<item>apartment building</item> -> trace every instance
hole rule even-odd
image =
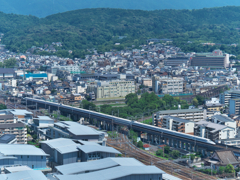
[[[237,99],[230,99],[229,102],[229,114],[232,115],[240,115],[240,98],[235,98]]]
[[[216,114],[218,115],[213,115],[213,116],[207,119],[207,121],[212,122],[216,124],[219,124],[234,128],[236,133],[237,128],[237,122],[234,120],[230,118],[226,115],[220,114]]]
[[[102,82],[98,82],[97,85],[98,86],[88,86],[87,91],[88,92],[94,92],[96,100],[116,98],[125,98],[125,96],[131,93],[135,93],[136,87],[133,81],[106,81]]]
[[[231,127],[226,126],[221,124],[218,124],[206,121],[203,120],[203,121],[196,122],[194,131],[194,135],[205,138],[207,138],[215,142],[218,142],[222,140],[223,139],[228,139],[235,138],[236,134],[235,129]]]
[[[153,91],[157,94],[170,94],[179,93],[183,93],[183,79],[181,78],[172,79],[168,78],[164,78],[160,79],[160,78],[153,77],[152,79]]]
[[[178,117],[168,116],[164,116],[158,121],[157,122],[156,126],[167,129],[171,130],[188,134],[194,135],[194,122],[192,121],[183,119]]]
[[[225,93],[220,94],[220,103],[225,105],[229,105],[229,100],[231,99],[235,99],[240,98],[240,91],[238,90],[230,90],[228,91],[223,92]]]
[[[191,66],[211,67],[225,67],[223,68],[229,67],[229,54],[223,54],[222,51],[218,50],[216,50],[211,53],[201,53],[195,54],[195,56],[191,58],[190,62]]]
[[[168,59],[164,61],[164,65],[167,66],[179,66],[183,64],[188,65],[189,61],[189,57],[169,57]]]
[[[158,122],[160,121],[162,117],[167,116],[178,117],[182,119],[186,119],[187,120],[196,122],[200,121],[204,119],[206,119],[207,115],[207,111],[203,109],[180,109],[178,110],[170,110],[160,111],[152,115],[153,121],[154,121],[154,125],[157,126]]]
[[[17,143],[20,144],[27,144],[27,129],[23,123],[17,122],[19,123],[14,123],[0,124],[0,135],[10,134],[15,135],[16,135]]]

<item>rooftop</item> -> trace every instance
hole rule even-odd
[[[167,116],[162,117],[166,119],[170,118],[168,119],[173,119],[174,121],[186,123],[192,122],[193,123],[192,121],[184,119],[177,117],[175,117],[167,115]]]
[[[16,138],[16,135],[10,134],[5,134],[1,136],[0,139],[0,144],[7,144]]]
[[[160,111],[157,113],[162,114],[169,114],[184,113],[192,113],[199,112],[203,112],[203,110],[197,109],[180,109],[176,110],[170,110]]]
[[[201,120],[203,121],[196,122],[196,125],[202,125],[206,127],[214,129],[210,132],[215,132],[221,130],[225,128],[227,128],[227,126],[214,123],[205,121],[206,120]]]
[[[0,144],[0,153],[6,156],[17,155],[21,155],[38,156],[49,156],[43,150],[32,145],[22,144]]]
[[[83,146],[78,146],[78,150],[79,149],[85,153],[98,152],[102,152],[111,153],[120,154],[122,153],[117,150],[111,147],[102,146],[98,145],[81,145]]]
[[[39,116],[36,118],[34,119],[42,120],[46,120],[44,121],[49,120],[54,121],[54,120],[47,116]]]
[[[22,171],[9,174],[0,174],[0,180],[7,180],[5,179],[14,180],[21,180],[25,179],[30,180],[47,180],[46,176],[40,171],[34,170],[29,170],[27,171]]]
[[[101,132],[100,132],[94,129],[87,126],[82,125],[76,122],[70,122],[72,121],[66,122],[67,121],[63,122],[59,122],[54,124],[63,128],[67,128],[69,132],[75,135],[98,135],[103,133]]]
[[[78,179],[85,180],[97,180],[95,179],[102,180],[107,180],[116,179],[127,176],[134,175],[154,174],[164,174],[165,172],[161,170],[154,166],[116,166],[118,167],[114,167],[102,170],[87,173],[75,175],[56,175],[56,177],[60,180],[70,180],[68,179],[75,180],[80,180]]]

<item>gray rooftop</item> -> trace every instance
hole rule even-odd
[[[68,179],[75,180],[80,180],[78,179],[85,180],[110,180],[119,178],[127,176],[135,175],[154,174],[164,174],[165,172],[154,166],[119,166],[111,168],[87,173],[75,175],[56,175],[56,177],[60,180],[70,180]]]
[[[121,152],[120,152],[115,149],[111,147],[96,145],[98,146],[94,145],[81,145],[83,146],[78,146],[78,150],[79,149],[85,153],[98,152],[105,152],[110,153],[121,154]]]
[[[199,112],[203,112],[203,110],[197,109],[181,109],[177,110],[170,110],[160,111],[157,113],[162,114],[170,114],[185,113],[190,113]]]
[[[5,179],[12,180],[47,180],[46,176],[40,171],[35,170],[31,170],[29,171],[22,171],[14,173],[8,174],[0,174],[0,180],[7,180]]]
[[[169,118],[174,120],[174,121],[186,123],[193,122],[193,121],[188,120],[177,117],[175,117],[167,115],[168,116],[164,116],[163,118],[168,119]]]
[[[43,150],[32,145],[22,144],[0,144],[0,153],[6,156],[17,155],[21,155],[38,156],[49,156]]]
[[[46,141],[42,141],[39,143],[44,143],[48,145],[52,148],[55,149],[62,154],[73,152],[77,152],[78,151],[77,146],[77,144],[70,139],[62,138],[57,138],[59,139],[54,139]]]
[[[118,166],[146,166],[134,158],[103,158],[105,159],[97,160],[98,161],[81,162],[73,163],[60,166],[57,166],[56,168],[61,174],[66,175],[74,174],[85,173],[85,171],[95,171],[110,168]]]
[[[215,115],[213,116],[212,117],[212,118],[216,118],[220,121],[225,122],[230,122],[228,121],[233,122],[234,122],[234,120],[228,117],[221,115]]]
[[[101,132],[100,132],[90,127],[82,125],[76,122],[72,122],[68,121],[70,122],[59,122],[54,124],[63,128],[67,128],[69,132],[75,135],[98,135],[103,133]]]
[[[204,125],[206,127],[214,129],[210,132],[215,132],[221,130],[225,128],[227,128],[227,126],[214,123],[205,121],[206,120],[201,120],[203,121],[196,122],[196,125]]]
[[[34,170],[27,166],[14,166],[12,167],[5,167],[6,170],[10,173],[19,172],[21,171]]]
[[[47,120],[54,121],[54,120],[47,116],[39,116],[36,118],[35,119],[41,120],[45,120],[46,121]]]

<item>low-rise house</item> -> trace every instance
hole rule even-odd
[[[221,166],[225,167],[226,166],[229,164],[233,165],[234,167],[235,168],[240,165],[240,161],[237,158],[232,151],[228,150],[218,150],[214,152],[212,156],[204,160],[204,164],[208,166],[211,166],[212,164],[213,169],[214,169],[218,170]]]

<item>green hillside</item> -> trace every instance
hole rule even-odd
[[[171,9],[197,9],[214,7],[229,6],[240,6],[240,0],[234,0],[204,0],[198,1],[200,0],[154,0],[120,0],[122,1],[116,0],[20,0],[0,0],[0,11],[7,13],[12,13],[26,15],[32,15],[40,17],[44,17],[52,14],[74,10],[80,9],[91,8],[112,8],[131,9],[148,10]]]
[[[72,11],[53,15],[40,19],[33,16],[26,16],[0,13],[0,32],[5,33],[5,35],[2,42],[7,45],[10,50],[18,52],[23,52],[33,46],[40,46],[54,42],[63,42],[62,50],[74,50],[73,56],[76,57],[83,53],[82,51],[88,48],[98,48],[99,51],[105,51],[114,48],[121,49],[127,46],[136,45],[145,43],[147,38],[170,38],[179,44],[189,41],[200,42],[212,42],[229,44],[234,43],[239,43],[240,34],[236,28],[240,28],[240,7],[224,7],[220,8],[193,10],[161,10],[151,11],[133,10],[111,9],[88,9]],[[120,36],[128,36],[120,41],[117,37]],[[113,46],[117,42],[121,42],[121,46]]]

